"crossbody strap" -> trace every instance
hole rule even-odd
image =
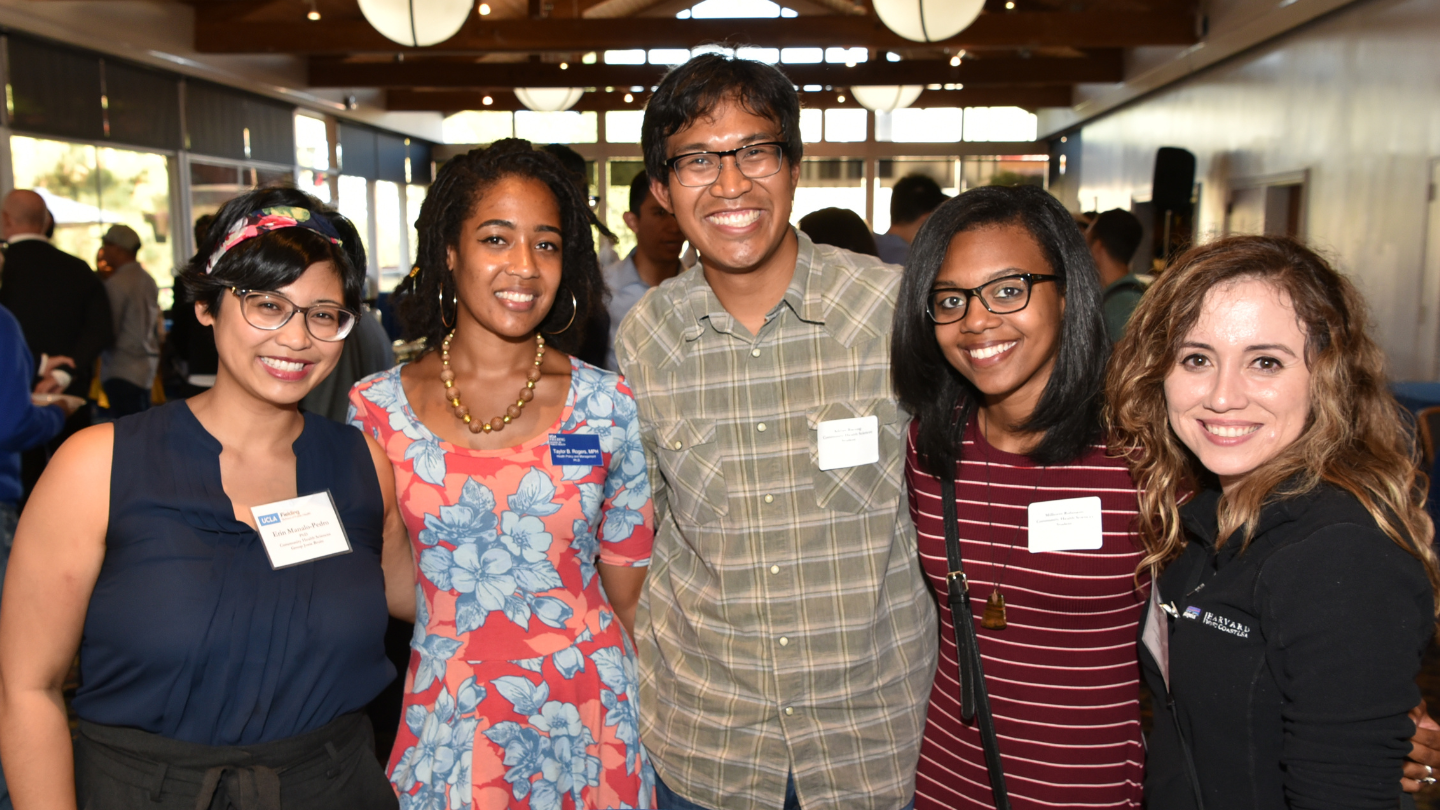
[[[984,679],[982,663],[969,598],[968,582],[964,573],[960,550],[955,485],[952,477],[940,476],[948,567],[946,582],[948,603],[951,609],[959,666],[962,720],[968,722],[977,718],[996,810],[1009,810],[1010,806],[994,723]]]

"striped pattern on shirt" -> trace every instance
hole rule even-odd
[[[1010,797],[1013,808],[1139,808],[1142,796],[1143,756],[1138,703],[1137,627],[1149,590],[1137,589],[1133,572],[1143,553],[1133,523],[1138,509],[1135,488],[1122,460],[1107,457],[1103,446],[1095,446],[1070,465],[1040,469],[1027,458],[991,448],[978,434],[973,418],[966,431],[955,485],[962,555]],[[960,721],[958,670],[952,616],[944,597],[947,566],[940,482],[917,466],[913,425],[907,449],[906,475],[922,565],[940,599],[941,647],[917,778],[917,809],[994,807],[978,729]],[[1096,551],[1029,552],[1027,528],[1029,503],[1093,496],[1101,498],[1103,547]],[[997,631],[979,627],[985,601],[997,583],[1006,602],[1008,627]]]

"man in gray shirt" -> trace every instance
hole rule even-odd
[[[134,230],[124,225],[113,225],[102,238],[101,259],[115,270],[104,283],[109,300],[116,337],[114,345],[101,354],[101,385],[110,404],[110,413],[117,417],[140,412],[148,408],[158,364],[161,327],[157,284],[135,259],[142,240]]]

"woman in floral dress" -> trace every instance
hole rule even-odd
[[[602,307],[603,284],[594,254],[587,203],[555,158],[510,139],[451,160],[441,171],[421,211],[419,265],[399,290],[406,327],[433,347],[417,361],[363,380],[351,391],[351,422],[376,438],[394,464],[398,500],[413,542],[417,565],[417,617],[402,722],[388,769],[404,809],[528,807],[538,809],[652,807],[653,775],[638,739],[637,684],[630,631],[653,540],[650,492],[632,393],[619,377],[561,353],[574,351],[592,313]]]

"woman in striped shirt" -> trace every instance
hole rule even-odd
[[[1104,330],[1098,273],[1068,211],[1039,187],[985,187],[962,194],[935,211],[914,242],[895,315],[892,366],[899,398],[913,415],[906,472],[921,562],[938,598],[942,623],[941,650],[918,771],[916,809],[996,807],[978,728],[961,720],[957,650],[946,586],[947,560],[940,477],[951,476],[955,486],[961,557],[972,595],[978,640],[1011,807],[1140,807],[1144,757],[1139,715],[1136,630],[1147,595],[1134,576],[1142,552],[1134,527],[1137,494],[1123,461],[1106,455],[1098,411],[1109,344]]]

